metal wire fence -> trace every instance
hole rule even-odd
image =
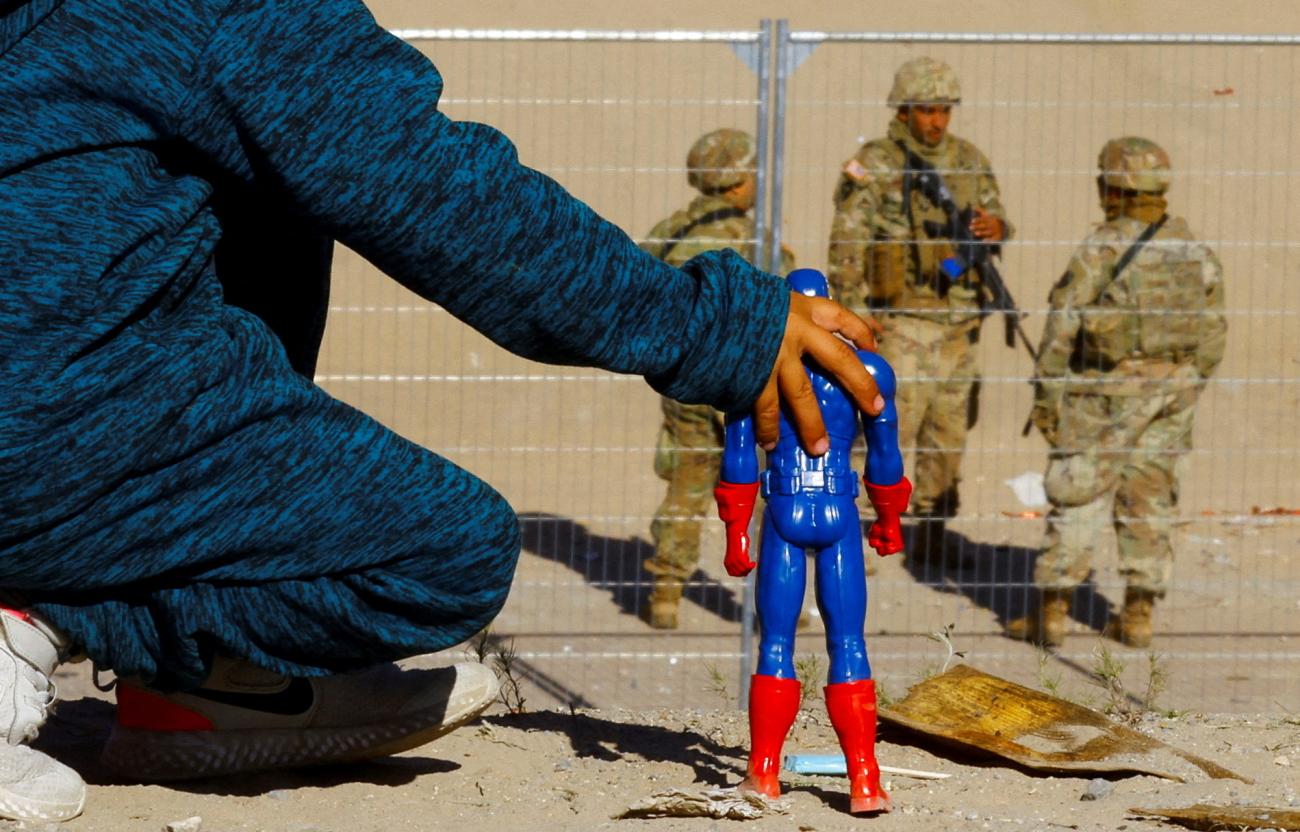
[[[1002,623],[1024,610],[1043,532],[1040,505],[1026,505],[1006,482],[1043,473],[1047,449],[1041,438],[1019,436],[1031,399],[1031,360],[989,336],[978,346],[983,378],[979,417],[964,456],[960,514],[948,527],[960,565],[943,569],[891,558],[871,579],[868,642],[877,679],[892,694],[943,663],[949,651],[926,636],[950,626],[954,647],[981,668],[1033,685],[1050,684],[1086,700],[1102,646],[1125,661],[1128,688],[1143,691],[1153,664],[1168,681],[1159,702],[1166,707],[1255,711],[1300,710],[1300,576],[1293,476],[1300,440],[1295,420],[1298,370],[1295,218],[1300,150],[1291,141],[1299,73],[1292,38],[795,32],[768,23],[751,32],[534,32],[437,30],[398,32],[431,57],[445,76],[444,110],[453,117],[491,123],[516,140],[523,161],[551,176],[637,238],[691,200],[683,159],[696,137],[723,126],[758,131],[764,200],[757,210],[760,225],[794,250],[800,265],[825,268],[833,189],[842,163],[889,123],[885,97],[898,64],[925,53],[953,65],[964,87],[951,129],[988,154],[1017,234],[1001,265],[1035,339],[1043,323],[1048,291],[1085,233],[1101,218],[1094,185],[1096,152],[1109,137],[1139,133],[1166,146],[1175,164],[1169,204],[1223,260],[1228,302],[1228,353],[1197,409],[1194,442],[1181,482],[1173,586],[1157,611],[1152,654],[1098,639],[1097,631],[1123,593],[1110,530],[1098,528],[1092,578],[1078,595],[1067,644],[1050,655],[1000,636]],[[659,400],[640,379],[533,364],[502,350],[344,251],[339,263],[319,383],[400,432],[467,467],[502,491],[522,514],[526,545],[510,601],[494,628],[514,641],[531,704],[662,705],[732,704],[749,659],[741,642],[745,587],[722,572],[720,523],[707,521],[699,571],[689,581],[678,631],[651,631],[635,616],[648,590],[649,522],[665,486],[652,472]],[[816,617],[799,644],[800,655],[824,655]]]

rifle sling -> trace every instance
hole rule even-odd
[[[1125,268],[1137,255],[1142,247],[1152,239],[1164,225],[1168,219],[1168,215],[1164,214],[1155,222],[1148,225],[1141,235],[1134,241],[1117,262],[1111,277],[1111,282],[1117,279]]]
[[[659,259],[666,260],[672,250],[697,227],[729,219],[745,217],[746,212],[734,207],[729,207],[704,214],[681,228],[668,238],[668,242],[664,246],[660,252]]]

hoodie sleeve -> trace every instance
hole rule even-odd
[[[361,254],[403,285],[445,308],[500,345],[527,358],[559,364],[581,364],[643,375],[659,391],[673,398],[734,410],[748,407],[766,383],[778,349],[790,300],[780,279],[755,270],[730,251],[705,254],[674,270],[639,250],[628,237],[544,175],[521,164],[509,139],[486,125],[450,120],[437,109],[443,81],[431,61],[378,26],[360,1],[233,0],[225,5],[196,71],[192,99],[184,114],[187,136],[228,172],[284,195],[285,208]]]

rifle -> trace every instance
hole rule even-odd
[[[942,261],[941,268],[950,281],[956,281],[969,270],[974,269],[979,278],[982,289],[982,311],[985,315],[1000,312],[1004,315],[1006,346],[1015,348],[1017,334],[1033,360],[1037,362],[1036,350],[1024,332],[1020,322],[1025,315],[1017,307],[991,256],[1000,253],[1000,245],[981,240],[969,229],[974,213],[973,208],[959,209],[940,172],[931,164],[902,143],[897,143],[906,156],[903,185],[903,203],[910,208],[911,191],[917,190],[946,215],[944,222],[926,221],[923,228],[930,237],[947,237],[954,247],[954,255]]]

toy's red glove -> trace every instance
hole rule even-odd
[[[896,483],[888,486],[875,485],[863,479],[870,502],[878,515],[868,531],[868,543],[881,557],[901,552],[903,548],[900,516],[907,509],[912,490],[912,486],[908,478],[904,477]]]
[[[723,564],[728,574],[734,577],[744,577],[757,565],[750,559],[748,527],[751,520],[760,483],[737,484],[719,481],[714,491],[719,517],[726,525],[726,552]]]

